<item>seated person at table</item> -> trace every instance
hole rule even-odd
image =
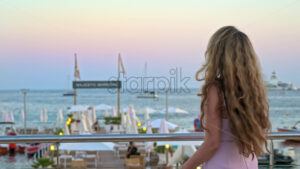
[[[139,151],[138,153],[137,150],[137,146],[136,148],[134,142],[131,141],[129,146],[128,149],[127,154],[127,158],[130,158],[130,155],[140,155]]]
[[[96,131],[98,131],[100,127],[98,123],[98,122],[97,120],[94,124],[93,122],[92,128]]]

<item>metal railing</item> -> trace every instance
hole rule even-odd
[[[204,139],[204,133],[172,133],[168,134],[114,134],[80,135],[64,135],[60,136],[56,135],[32,135],[10,136],[0,136],[0,144],[11,143],[62,143],[85,142],[126,142],[133,141],[137,142],[150,141],[195,141],[199,140],[200,141]],[[267,134],[270,141],[271,139],[270,149],[273,153],[273,140],[285,140],[300,139],[300,132],[273,132]],[[274,157],[271,153],[270,160],[270,166],[274,166]]]
[[[0,136],[0,144],[11,143],[62,143],[83,142],[122,142],[137,141],[135,142],[142,141],[140,142],[147,141],[187,141],[204,140],[204,133],[171,133],[169,134],[110,134],[76,135],[61,135],[63,136],[55,135],[30,135],[8,136]],[[269,140],[279,140],[296,139],[300,139],[300,132],[273,132],[267,134]]]

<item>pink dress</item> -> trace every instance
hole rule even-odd
[[[214,155],[206,162],[202,165],[202,169],[258,169],[258,162],[256,156],[252,161],[252,157],[251,155],[247,158],[240,154],[237,146],[233,141],[232,135],[229,128],[229,120],[227,119],[223,119],[222,122],[222,136],[221,143],[218,149]]]

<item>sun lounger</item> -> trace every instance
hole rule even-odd
[[[72,156],[70,155],[60,155],[59,160],[61,169],[62,168],[69,168],[71,166],[72,160]]]

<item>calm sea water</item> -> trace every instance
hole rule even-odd
[[[65,97],[61,95],[66,91],[62,90],[30,90],[27,95],[27,126],[35,127],[36,126],[43,128],[43,126],[47,126],[51,127],[54,123],[59,126],[56,122],[58,109],[63,109],[65,117],[67,108],[73,104],[73,97]],[[300,91],[269,91],[268,95],[270,106],[270,119],[272,123],[272,130],[275,131],[277,127],[290,126],[300,120]],[[187,93],[169,93],[169,106],[180,108],[188,111],[190,115],[181,115],[169,114],[169,121],[170,121],[186,129],[193,129],[193,119],[199,115],[200,110],[200,98],[196,96],[198,89],[193,89]],[[117,105],[117,93],[112,93],[105,89],[101,90],[78,90],[78,104],[89,105],[94,106],[100,104]],[[0,111],[4,110],[13,111],[14,113],[15,121],[17,126],[23,126],[23,124],[20,120],[20,112],[23,108],[23,94],[18,90],[2,91],[0,93]],[[121,93],[121,108],[129,107],[127,105],[134,105],[137,112],[141,109],[146,107],[150,107],[156,110],[161,110],[165,108],[166,98],[164,93],[160,93],[160,97],[157,99],[137,99],[135,93]],[[44,108],[46,108],[48,113],[48,123],[40,123],[40,111]],[[165,117],[165,113],[155,113],[150,115],[151,120]],[[103,117],[105,113],[97,112],[97,117]],[[142,119],[145,118],[140,114],[136,114]],[[294,147],[300,152],[298,146]],[[2,116],[0,116],[0,121],[3,121]],[[0,161],[4,160],[0,157]]]

